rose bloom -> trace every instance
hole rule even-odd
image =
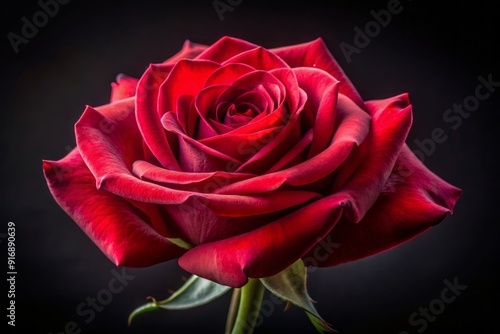
[[[269,50],[240,39],[224,37],[211,46],[186,42],[180,52],[163,63],[150,65],[139,80],[121,74],[113,84],[110,103],[99,107],[87,106],[75,127],[77,147],[60,161],[44,161],[43,168],[51,192],[57,202],[117,266],[143,267],[178,258],[179,265],[186,271],[230,287],[242,287],[249,278],[268,277],[281,271],[302,257],[307,266],[329,267],[375,254],[407,241],[442,221],[452,210],[462,192],[428,170],[404,144],[412,122],[412,109],[407,93],[380,100],[364,101],[321,40]]]

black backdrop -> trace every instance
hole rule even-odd
[[[347,59],[339,45],[343,42],[355,46],[355,26],[363,30],[374,17],[372,11],[378,12],[396,1],[373,1],[369,6],[345,1],[293,1],[269,4],[263,1],[233,1],[232,10],[224,12],[222,21],[211,1],[124,1],[114,4],[75,0],[59,6],[58,11],[44,22],[40,4],[34,1],[2,1],[1,18],[2,27],[0,119],[2,152],[0,156],[1,196],[0,205],[2,268],[7,266],[7,222],[16,223],[16,330],[29,329],[37,333],[71,333],[222,333],[230,295],[194,310],[151,313],[139,318],[128,329],[127,318],[130,311],[144,302],[146,296],[165,298],[170,290],[177,289],[187,275],[173,261],[145,269],[125,269],[129,279],[121,292],[112,294],[108,303],[91,314],[87,299],[105,295],[115,267],[56,204],[48,192],[41,168],[41,159],[60,159],[74,144],[73,126],[86,105],[98,106],[108,101],[111,83],[119,72],[138,77],[150,63],[159,62],[177,52],[185,39],[209,45],[224,35],[239,37],[266,47],[271,47],[306,42],[321,36],[365,99],[383,98],[409,91],[414,110],[414,124],[407,141],[411,148],[418,149],[416,142],[428,139],[435,128],[443,128],[448,138],[423,158],[427,166],[446,180],[465,190],[453,215],[427,233],[400,247],[360,261],[310,273],[308,285],[319,312],[342,333],[419,333],[491,333],[496,332],[499,294],[497,269],[499,262],[497,204],[498,168],[494,160],[497,153],[499,87],[458,125],[442,120],[447,109],[472,98],[479,83],[478,76],[500,82],[499,53],[495,49],[500,31],[492,1],[475,1],[465,5],[403,0],[387,26],[371,31],[372,37]],[[274,310],[254,333],[315,333],[305,315],[295,308],[283,313],[283,305],[274,305]],[[452,303],[440,305],[441,293],[446,286],[445,280],[468,286]],[[23,16],[32,23],[35,15],[40,27],[14,49],[8,37],[22,34]],[[429,318],[426,329],[408,322],[412,314],[430,305],[440,314]],[[87,313],[83,317],[76,311],[82,302]],[[7,301],[1,307],[6,314]]]

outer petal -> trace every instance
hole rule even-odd
[[[242,52],[236,55],[222,63],[222,65],[231,64],[238,64],[240,63],[248,65],[258,70],[263,70],[268,71],[273,69],[282,68],[289,68],[288,64],[281,59],[273,53],[262,47],[257,47],[257,48]]]
[[[336,224],[342,212],[343,201],[341,197],[331,197],[327,199],[319,200],[276,221],[263,226],[247,233],[230,238],[198,246],[190,250],[179,259],[179,265],[186,270],[199,276],[233,287],[241,287],[247,282],[248,277],[257,278],[271,276],[285,269],[303,255]]]
[[[115,82],[111,84],[112,90],[110,102],[115,102],[119,100],[135,96],[137,85],[140,80],[120,73],[117,77]],[[194,43],[188,40],[186,40],[183,45],[182,49],[176,54],[170,58],[163,63],[174,63],[181,59],[191,59],[197,56],[209,47],[201,44]]]
[[[215,214],[227,216],[249,216],[265,214],[289,208],[319,197],[319,194],[309,191],[290,191],[276,192],[254,196],[205,194],[196,192],[176,190],[141,180],[132,174],[133,165],[136,160],[143,160],[144,155],[142,142],[134,118],[133,99],[129,99],[94,109],[89,106],[75,126],[77,144],[84,160],[95,178],[98,188],[106,190],[116,195],[133,201],[164,205],[173,204],[181,204],[191,198],[197,198],[206,203],[206,207],[212,210]]]
[[[110,101],[111,103],[127,98],[135,96],[137,85],[139,80],[135,78],[128,76],[124,74],[119,74],[116,79],[116,81],[111,84],[112,89]]]
[[[158,112],[158,102],[159,88],[169,74],[173,67],[173,64],[151,65],[142,76],[138,84],[136,100],[136,113],[137,123],[142,134],[143,139],[157,160],[166,168],[174,170],[180,170],[179,164],[176,160],[171,144],[172,138],[168,137],[159,120],[161,116]]]
[[[398,96],[382,100],[370,101],[366,103],[367,108],[372,117],[372,128],[369,135],[358,149],[354,151],[338,170],[331,193],[335,193],[339,191],[346,192],[352,198],[350,207],[346,209],[346,218],[350,221],[356,223],[363,217],[366,212],[373,204],[383,189],[390,174],[393,169],[400,151],[404,144],[412,122],[411,106],[406,93]]]
[[[200,59],[204,59],[213,61],[219,63],[221,63],[230,58],[245,51],[253,49],[259,46],[240,39],[226,36],[224,36],[208,48],[196,58]]]
[[[170,58],[164,61],[164,63],[174,63],[181,59],[191,59],[196,57],[199,55],[209,47],[206,45],[194,43],[188,40],[186,40],[183,45],[182,49],[176,54]]]
[[[339,92],[347,96],[354,101],[357,105],[363,109],[365,109],[363,101],[356,89],[334,58],[321,38],[319,38],[314,41],[306,43],[272,49],[270,51],[274,53],[284,60],[290,67],[315,67],[326,71],[339,81],[340,81]]]
[[[164,222],[162,217],[155,213],[155,206],[142,206],[143,210],[138,209],[133,203],[102,190],[96,190],[95,179],[83,161],[77,149],[75,149],[60,161],[44,161],[43,167],[45,176],[50,190],[54,198],[67,214],[71,216],[82,229],[116,265],[121,265],[133,267],[144,267],[179,257],[185,251],[170,242],[165,238],[169,233],[159,233]]]
[[[462,191],[444,181],[427,169],[405,145],[402,150],[395,167],[381,195],[359,223],[353,224],[343,220],[336,225],[330,233],[330,238],[340,245],[328,259],[314,259],[322,266],[332,266],[366,257],[394,247],[419,235],[431,227],[441,222],[452,210]],[[305,257],[314,257],[313,251]]]
[[[242,76],[248,73],[255,71],[255,69],[245,64],[237,63],[235,64],[230,64],[223,66],[217,70],[212,73],[206,81],[204,86],[207,87],[215,85],[230,85],[236,80]]]
[[[158,102],[157,108],[159,117],[162,117],[166,112],[175,112],[181,125],[185,128],[186,133],[194,138],[195,127],[198,121],[197,114],[189,114],[190,106],[196,96],[203,87],[206,80],[214,71],[221,67],[219,64],[210,61],[194,60],[182,60],[177,62],[165,81],[161,85],[159,89]]]

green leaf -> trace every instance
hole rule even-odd
[[[132,312],[129,317],[129,325],[135,317],[142,314],[160,309],[173,310],[179,310],[197,307],[205,304],[221,296],[232,288],[194,275],[193,274],[187,282],[178,290],[171,295],[168,299],[161,301],[151,298],[153,301],[139,307]]]
[[[149,299],[153,299],[154,301],[143,305],[137,308],[133,311],[132,310],[131,314],[129,315],[128,322],[129,327],[134,319],[139,315],[153,311],[158,310],[159,308],[156,303],[156,302],[153,298],[149,298]]]
[[[306,286],[307,274],[307,270],[301,259],[300,259],[286,269],[276,275],[260,279],[263,285],[272,293],[292,304],[305,310],[308,316],[317,330],[321,333],[328,332],[336,332],[319,314],[315,308],[312,300],[308,294]]]

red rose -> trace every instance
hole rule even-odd
[[[406,146],[405,141],[412,121],[411,106],[406,94],[382,100],[364,102],[320,39],[308,43],[267,50],[246,41],[225,37],[209,47],[186,42],[180,53],[161,64],[152,64],[139,80],[120,75],[112,88],[111,103],[95,108],[88,106],[75,127],[77,147],[60,161],[44,161],[44,171],[50,190],[58,203],[115,264],[124,266],[142,267],[177,258],[181,267],[194,274],[233,287],[243,286],[249,277],[260,278],[276,274],[303,257],[307,265],[330,266],[375,254],[404,242],[442,221],[452,209],[461,192],[429,171]],[[341,245],[333,252],[317,248],[332,240]]]

